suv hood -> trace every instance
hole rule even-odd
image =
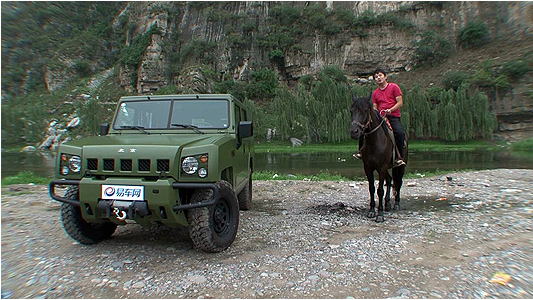
[[[219,135],[201,135],[197,134],[193,135],[158,135],[154,134],[148,135],[117,135],[93,137],[89,137],[68,142],[67,145],[77,147],[103,147],[112,146],[116,147],[125,146],[140,146],[138,147],[147,146],[154,147],[154,145],[180,147],[192,145],[199,142],[203,144],[213,143],[222,137]]]

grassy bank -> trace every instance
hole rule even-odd
[[[510,147],[511,147],[511,150],[516,151],[532,151],[533,149],[533,138],[529,138],[531,139],[528,139],[512,143]]]
[[[286,142],[284,143],[280,142],[260,143],[255,145],[255,153],[264,153],[268,152],[273,153],[300,153],[329,152],[354,152],[358,146],[358,141],[351,141],[349,142],[333,144],[329,143],[319,144],[304,144],[299,147],[292,147],[290,143]],[[456,142],[430,141],[409,141],[409,150],[424,151],[478,151],[483,150],[487,151],[496,150],[500,150],[509,146],[504,142],[482,141]],[[533,141],[529,146],[533,149]]]
[[[13,176],[6,177],[1,179],[1,186],[4,187],[9,185],[18,184],[29,184],[44,185],[48,185],[52,179],[50,178],[41,177],[34,174],[33,172],[29,171],[22,171],[24,172],[19,172],[17,175]]]
[[[261,171],[259,172],[254,172],[252,177],[254,181],[265,180],[293,180],[316,181],[362,181],[367,180],[364,178],[349,178],[336,174],[322,173],[314,175],[294,174],[281,174],[270,171]],[[3,178],[1,182],[2,187],[6,187],[15,184],[25,184],[48,185],[52,179],[38,176],[31,172],[25,171],[13,176]],[[409,179],[413,179],[425,177],[441,176],[442,175],[451,173],[457,171],[436,171],[438,172],[412,173],[405,174],[404,178]],[[460,170],[466,172],[470,170]]]

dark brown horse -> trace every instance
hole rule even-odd
[[[394,210],[400,210],[400,192],[403,181],[403,177],[405,170],[405,166],[393,167],[393,156],[394,146],[386,127],[387,126],[379,112],[373,109],[368,98],[359,98],[354,100],[350,108],[351,114],[351,122],[350,131],[352,139],[359,139],[360,135],[364,135],[364,143],[361,149],[362,158],[364,165],[364,170],[369,184],[370,200],[370,208],[367,216],[370,218],[376,217],[376,222],[384,222],[384,213],[383,200],[384,192],[383,183],[386,182],[387,188],[385,199],[385,208],[388,212],[391,208],[390,199],[391,178],[394,185],[394,193],[395,199]],[[378,197],[378,211],[376,216],[374,192],[375,194],[374,175],[374,171],[377,171],[379,178],[379,183],[377,191]],[[407,143],[402,156],[407,163]],[[392,168],[392,179],[387,170]]]

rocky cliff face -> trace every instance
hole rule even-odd
[[[293,2],[292,5],[309,7],[317,4],[330,10],[345,9],[358,16],[372,10],[376,15],[393,13],[411,23],[413,27],[407,28],[390,25],[370,26],[362,36],[343,31],[333,35],[327,35],[319,32],[303,35],[298,42],[298,47],[284,50],[283,65],[279,66],[280,80],[292,81],[304,75],[314,75],[325,65],[335,65],[341,67],[350,79],[366,77],[378,66],[385,66],[396,72],[406,72],[411,70],[413,63],[413,42],[419,34],[432,27],[453,41],[461,27],[474,20],[482,20],[488,24],[492,36],[511,36],[518,39],[530,39],[533,27],[533,5],[529,2],[414,2],[410,1],[394,2]],[[245,80],[252,70],[272,65],[268,51],[261,44],[257,36],[261,28],[272,26],[269,15],[271,8],[281,3],[273,2],[226,2],[215,4],[227,14],[236,17],[230,20],[214,16],[211,6],[198,4],[192,5],[186,2],[131,2],[125,11],[136,30],[130,33],[129,44],[133,37],[147,31],[154,23],[159,30],[159,34],[153,34],[150,44],[144,53],[143,60],[136,71],[138,75],[135,84],[131,85],[131,69],[122,68],[120,72],[122,85],[133,92],[149,93],[169,84],[179,86],[193,82],[197,84],[193,89],[209,90],[199,68],[202,62],[197,59],[181,59],[179,67],[181,71],[169,78],[164,71],[172,62],[168,57],[175,54],[167,50],[179,51],[192,41],[201,41],[215,45],[209,49],[215,58],[212,62],[213,69],[221,76],[230,76],[236,80]],[[246,45],[235,48],[227,29],[236,26],[236,22],[255,22],[254,29],[247,33]],[[173,47],[165,47],[165,43],[174,43]]]

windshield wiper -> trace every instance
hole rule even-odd
[[[127,126],[120,126],[120,129],[135,129],[147,134],[150,134],[150,132],[148,132],[144,129],[146,128],[142,126],[129,125],[125,125]]]
[[[180,124],[172,123],[171,125],[173,126],[180,127],[188,129],[191,129],[198,133],[202,134],[206,134],[197,128],[199,127],[192,125],[184,124]]]

